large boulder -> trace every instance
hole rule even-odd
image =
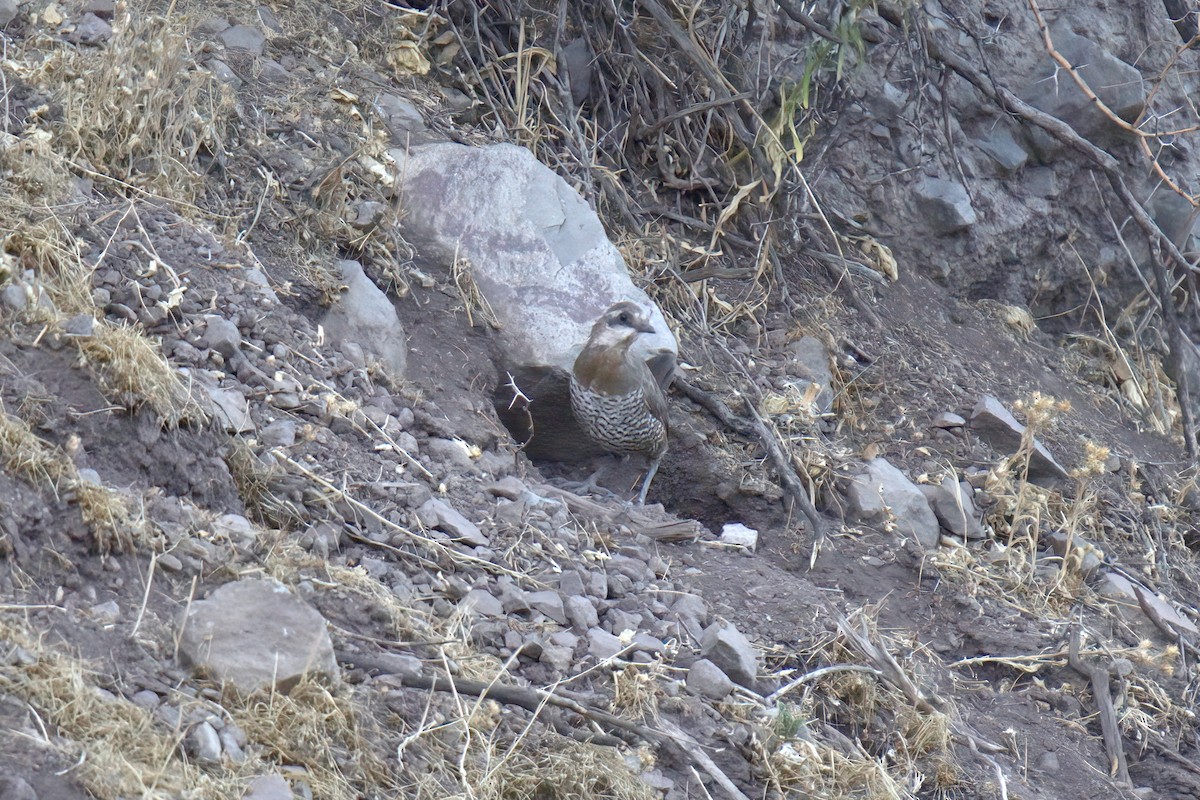
[[[633,282],[621,254],[609,240],[596,213],[572,186],[522,148],[504,143],[480,148],[446,142],[388,151],[396,163],[404,233],[425,258],[441,266],[464,265],[497,324],[499,382],[494,397],[497,413],[517,438],[528,443],[524,452],[531,457],[570,460],[586,458],[598,452],[582,433],[570,410],[567,376],[596,319],[615,302],[626,299],[648,308],[656,333],[639,336],[632,352],[646,359],[664,385],[670,380],[679,348],[660,310]]]
[[[659,309],[633,283],[619,250],[610,242],[596,214],[576,190],[524,148],[506,144],[477,147],[447,142],[390,152],[397,165],[405,236],[420,249],[422,256],[449,265],[457,260],[468,265],[473,279],[494,313],[508,362],[518,365],[554,366],[569,371],[594,322],[614,301],[629,300],[649,308],[657,334],[640,336],[637,347],[648,358],[663,352],[677,354],[677,345]]]

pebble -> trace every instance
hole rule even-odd
[[[295,796],[287,780],[278,774],[272,774],[257,777],[251,782],[241,800],[294,800]]]
[[[217,764],[220,760],[222,750],[218,732],[207,722],[201,722],[190,730],[187,737],[188,750],[196,760],[202,763]]]
[[[564,609],[567,617],[573,627],[582,630],[587,630],[599,625],[599,619],[595,607],[590,599],[582,595],[571,595],[564,600]]]
[[[502,603],[485,589],[472,589],[462,601],[463,605],[480,615],[488,617],[500,617],[504,615],[504,609]]]
[[[719,538],[722,543],[742,547],[751,552],[756,551],[758,539],[758,531],[740,523],[726,523],[723,527]]]

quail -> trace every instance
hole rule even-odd
[[[611,306],[594,324],[587,342],[574,363],[570,383],[571,406],[578,421],[587,436],[606,451],[624,456],[643,455],[651,460],[638,499],[638,504],[644,504],[649,488],[667,448],[668,418],[666,398],[658,381],[645,361],[630,354],[630,346],[640,333],[655,333],[646,311],[632,302],[622,301]]]

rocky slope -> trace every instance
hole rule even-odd
[[[0,402],[0,798],[283,797],[867,797],[1200,797],[1196,734],[1197,548],[1188,353],[1195,330],[1188,167],[1190,59],[1164,9],[1088,2],[1050,9],[1001,0],[981,8],[848,5],[812,18],[794,2],[742,8],[714,1],[696,15],[669,4],[271,4],[0,1],[4,48],[0,146]],[[670,451],[645,507],[564,489],[594,461],[562,411],[561,370],[598,307],[623,295],[654,300],[669,331],[648,355],[680,355]],[[638,465],[631,463],[608,484],[626,498]]]

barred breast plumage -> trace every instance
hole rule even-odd
[[[660,461],[667,449],[668,419],[666,396],[645,361],[629,353],[630,346],[639,333],[653,333],[654,329],[644,309],[630,302],[621,302],[612,306],[594,324],[588,341],[575,362],[571,378],[571,403],[575,416],[586,435],[607,451],[624,455],[644,454],[651,462],[638,499],[643,503]]]

